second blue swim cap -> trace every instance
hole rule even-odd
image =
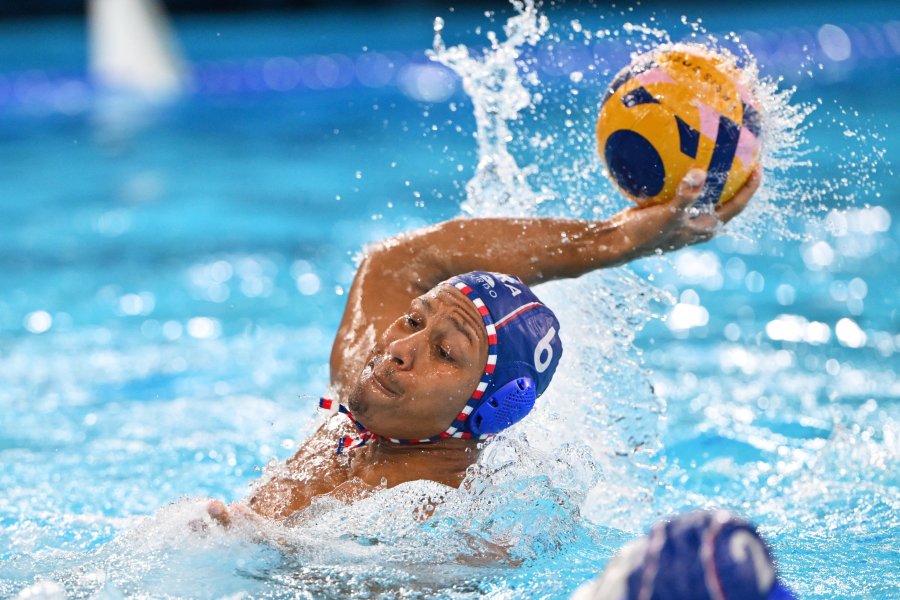
[[[562,354],[562,346],[559,336],[559,323],[556,317],[521,280],[514,276],[491,272],[475,271],[453,277],[447,281],[470,299],[483,320],[488,338],[488,358],[481,380],[471,398],[443,436],[467,438],[483,438],[500,431],[519,421],[533,408],[535,399],[545,391],[551,380]]]
[[[578,589],[570,600],[796,600],[791,591],[779,581],[769,549],[753,525],[724,511],[697,511],[677,516],[670,521],[656,524],[648,535],[623,547],[609,564],[600,578]]]

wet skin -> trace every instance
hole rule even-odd
[[[742,212],[761,181],[758,169],[732,200],[699,217],[690,210],[702,190],[705,173],[694,170],[681,183],[676,198],[666,204],[624,210],[606,221],[541,218],[515,219],[457,219],[398,236],[369,248],[357,271],[330,357],[332,397],[348,405],[363,425],[380,434],[400,438],[426,438],[445,430],[475,390],[486,360],[487,336],[475,307],[458,290],[440,283],[455,274],[478,270],[515,274],[528,285],[579,275],[663,251],[669,251],[711,239],[720,225]],[[286,462],[271,471],[255,488],[248,501],[253,513],[278,520],[308,506],[314,497],[326,494],[350,501],[377,487],[391,487],[411,480],[428,479],[454,487],[461,485],[467,468],[478,459],[479,442],[451,438],[422,445],[395,445],[380,439],[344,455],[334,454],[340,435],[356,435],[355,427],[341,414],[328,419]],[[211,502],[209,514],[225,525],[234,514],[252,514]]]
[[[388,325],[369,353],[369,358],[348,391],[346,403],[356,419],[381,435],[404,439],[419,439],[431,437],[444,431],[468,400],[480,380],[487,358],[488,343],[482,320],[470,300],[452,286],[443,284],[413,299],[404,314]],[[301,451],[286,464],[293,473],[288,477],[275,476],[251,497],[249,506],[262,515],[273,518],[284,517],[307,505],[316,494],[331,493],[345,499],[352,499],[378,486],[390,486],[416,479],[430,479],[458,487],[467,468],[477,455],[477,442],[458,439],[414,446],[402,446],[378,440],[342,456],[335,456],[336,432],[352,435],[356,433],[343,415],[336,415],[307,442],[312,452]]]
[[[486,361],[488,344],[482,320],[470,300],[454,287],[444,284],[413,300],[407,312],[388,326],[372,352],[372,357],[363,369],[347,397],[347,405],[356,418],[370,429],[388,437],[407,439],[419,439],[431,437],[444,431],[471,396],[481,378]]]

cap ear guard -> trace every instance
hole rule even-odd
[[[477,435],[498,433],[516,423],[526,416],[531,410],[535,403],[537,392],[534,380],[528,376],[521,376],[503,385],[477,407],[468,418],[468,423],[472,432]]]

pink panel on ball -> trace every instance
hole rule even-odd
[[[740,132],[735,155],[746,168],[752,164],[754,156],[758,147],[758,139],[748,128],[743,127]]]
[[[700,120],[700,130],[701,134],[713,141],[717,140],[720,118],[720,114],[715,110],[699,101],[695,101],[698,109]]]
[[[674,81],[670,75],[662,68],[655,68],[640,74],[635,77],[636,81],[643,86],[651,84],[662,83],[674,83]]]
[[[756,108],[756,103],[755,98],[752,92],[744,85],[739,81],[735,80],[735,85],[743,102],[748,105]]]

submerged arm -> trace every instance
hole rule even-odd
[[[255,488],[249,497],[246,506],[256,514],[272,519],[280,519],[308,506],[313,497],[329,493],[347,481],[347,472],[345,466],[336,459],[335,450],[338,438],[343,433],[348,433],[348,423],[342,418],[335,421],[327,420],[305,441],[291,458],[275,467]]]

